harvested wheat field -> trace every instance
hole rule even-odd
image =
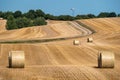
[[[6,31],[6,27],[5,29],[6,24],[6,20],[0,20],[0,33]]]
[[[7,30],[1,33],[0,34],[0,40],[3,41],[19,40],[33,40],[38,39],[36,40],[43,39],[47,39],[60,38],[73,37],[78,36],[82,36],[82,32],[81,31],[83,27],[81,28],[77,27],[79,26],[73,25],[75,22],[73,23],[74,22],[64,21],[50,21],[49,20],[48,25],[44,26],[40,26],[25,28],[20,29],[16,30],[11,30],[7,31]],[[3,23],[2,20],[0,23]],[[87,31],[83,31],[83,33],[85,32]],[[4,23],[5,25],[5,22]],[[5,26],[4,27],[5,29]],[[76,29],[77,28],[79,29]]]
[[[120,80],[120,67],[119,69],[120,63],[120,37],[120,18],[100,18],[98,19],[89,19],[74,21],[66,21],[68,22],[60,21],[50,21],[48,25],[46,26],[30,28],[26,28],[18,30],[6,31],[0,33],[0,40],[13,40],[20,39],[18,40],[27,39],[36,39],[49,38],[49,39],[63,37],[67,39],[63,40],[49,42],[37,43],[27,43],[13,44],[15,43],[9,44],[0,44],[0,79],[3,80]],[[8,68],[9,65],[8,60],[8,55],[9,51],[24,51],[25,55],[25,67],[23,68]],[[115,58],[114,68],[98,68],[98,59],[97,61],[99,51],[110,51],[114,52]],[[78,46],[73,45],[73,40],[79,40],[81,44]],[[94,42],[90,43],[86,42],[88,37],[93,37],[94,41]],[[33,32],[34,29],[40,30],[37,32]],[[38,32],[41,36],[38,38]],[[10,33],[11,37],[7,35]],[[19,35],[14,35],[14,33],[18,34]],[[64,29],[61,28],[64,27]],[[48,29],[49,26],[49,31]]]

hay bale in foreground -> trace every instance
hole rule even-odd
[[[93,42],[93,38],[87,38],[87,42]]]
[[[114,68],[114,60],[115,62],[114,58],[115,60],[114,53],[113,52],[107,51],[101,51],[100,53],[99,51],[98,58],[98,67],[101,68]]]
[[[3,20],[3,18],[0,18],[0,20]]]
[[[73,43],[73,45],[80,45],[80,41],[78,40],[74,40]]]
[[[8,57],[9,63],[9,67],[12,68],[24,68],[25,64],[25,58],[24,51],[10,51]]]

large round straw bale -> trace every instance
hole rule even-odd
[[[107,51],[101,51],[100,53],[99,51],[98,58],[98,67],[101,68],[114,68],[114,60],[115,62],[114,58],[115,60],[114,53],[113,52]]]
[[[24,51],[10,51],[8,57],[9,63],[9,67],[12,68],[24,68],[25,64],[25,58]]]
[[[0,20],[3,20],[3,18],[0,18]]]
[[[75,45],[79,45],[80,44],[79,40],[74,40],[73,43]]]
[[[87,42],[93,42],[93,38],[91,37],[92,38],[87,38]]]

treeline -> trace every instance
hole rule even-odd
[[[98,18],[113,17],[120,17],[120,14],[116,14],[115,12],[102,12],[96,16],[97,15],[91,14],[81,15],[73,16],[75,17],[68,15],[64,15],[56,16],[49,14],[45,14],[42,10],[38,9],[39,10],[29,10],[28,12],[24,13],[20,12],[22,11],[9,12],[11,11],[4,12],[0,11],[0,17],[1,17],[8,20],[7,23],[6,29],[7,28],[9,30],[13,29],[17,29],[25,27],[34,26],[45,25],[47,24],[46,20],[62,20],[66,21],[68,20],[72,21],[70,20],[83,19]]]
[[[78,15],[77,14],[76,19],[83,19],[96,18],[100,18],[113,17],[120,17],[120,14],[117,15],[115,12],[101,12],[100,14],[96,16],[93,14],[82,15]]]
[[[11,11],[4,12],[0,12],[0,17],[5,18],[3,19],[7,19],[7,22],[6,29],[10,30],[15,29],[17,29],[25,27],[35,26],[46,25],[47,23],[45,19],[45,14],[42,10],[38,9],[40,10],[30,10],[26,13],[22,13],[21,11],[9,12]]]

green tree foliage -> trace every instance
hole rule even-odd
[[[88,14],[87,16],[90,18],[94,18],[97,17],[93,14]]]
[[[4,19],[8,19],[9,16],[14,14],[12,13],[14,12],[7,11],[9,12],[4,12],[2,15],[2,16]]]
[[[46,14],[45,17],[45,19],[56,20],[57,20],[58,17],[56,16],[54,16],[50,14]]]
[[[26,13],[23,14],[23,16],[31,19],[34,19],[38,17],[45,17],[45,13],[41,10],[39,9],[37,10],[30,10]]]
[[[22,12],[21,11],[17,11],[13,14],[15,18],[22,17]]]
[[[118,14],[118,17],[120,17],[120,14]]]
[[[49,20],[47,19],[54,20],[62,20],[66,21],[69,20],[69,21],[77,19],[84,19],[97,18],[112,17],[116,17],[116,16],[120,17],[120,14],[117,15],[115,12],[102,12],[97,16],[94,15],[94,14],[78,15],[75,17],[69,15],[65,15],[55,16],[50,14],[46,14],[40,9],[34,10],[30,9],[32,10],[27,11],[29,12],[23,13],[20,11],[19,10],[14,12],[14,13],[9,11],[5,12],[0,11],[0,17],[1,17],[8,20],[7,23],[7,24],[6,28],[12,30],[10,29],[24,28],[22,27],[34,26],[45,25],[48,23],[44,20]]]
[[[13,15],[9,15],[7,21],[7,25],[6,27],[8,30],[17,29],[19,28],[17,26],[14,18]]]
[[[2,17],[2,13],[3,14],[1,10],[0,12],[0,17]]]
[[[9,12],[3,12],[5,13],[0,12],[0,16],[1,16],[6,19],[8,19],[6,18],[10,15],[12,15],[12,20],[11,18],[10,20],[11,17],[9,18],[7,24],[6,28],[10,30],[13,29],[21,28],[26,27],[32,26],[43,25],[47,24],[47,21],[46,23],[44,16],[45,18],[45,14],[42,10],[38,9],[39,10],[30,10],[26,13],[22,14],[22,12],[20,11],[15,11],[14,13],[7,11]]]
[[[116,17],[117,16],[115,12],[113,12],[109,13],[110,14],[106,17]]]
[[[19,29],[20,28],[26,27],[33,26],[33,23],[31,19],[28,19],[25,17],[21,18],[17,18],[16,20],[16,23]]]
[[[25,17],[29,18],[30,19],[35,19],[36,14],[34,10],[29,10],[26,14],[25,12]]]
[[[78,15],[77,14],[76,19],[89,19],[88,15]]]
[[[45,17],[45,13],[41,10],[39,9],[35,11],[35,18],[40,17]]]
[[[97,16],[101,18],[108,17],[116,17],[118,15],[114,12],[109,12],[111,13],[107,12],[102,12]]]
[[[36,18],[33,22],[33,24],[36,26],[42,25],[46,25],[47,23],[44,18],[45,17],[40,17]]]
[[[108,17],[109,15],[109,13],[107,12],[102,12],[97,16],[101,18]]]
[[[73,17],[69,15],[60,15],[60,17],[59,15],[57,19],[60,20],[66,20],[64,21],[70,20],[74,20],[74,17]]]

